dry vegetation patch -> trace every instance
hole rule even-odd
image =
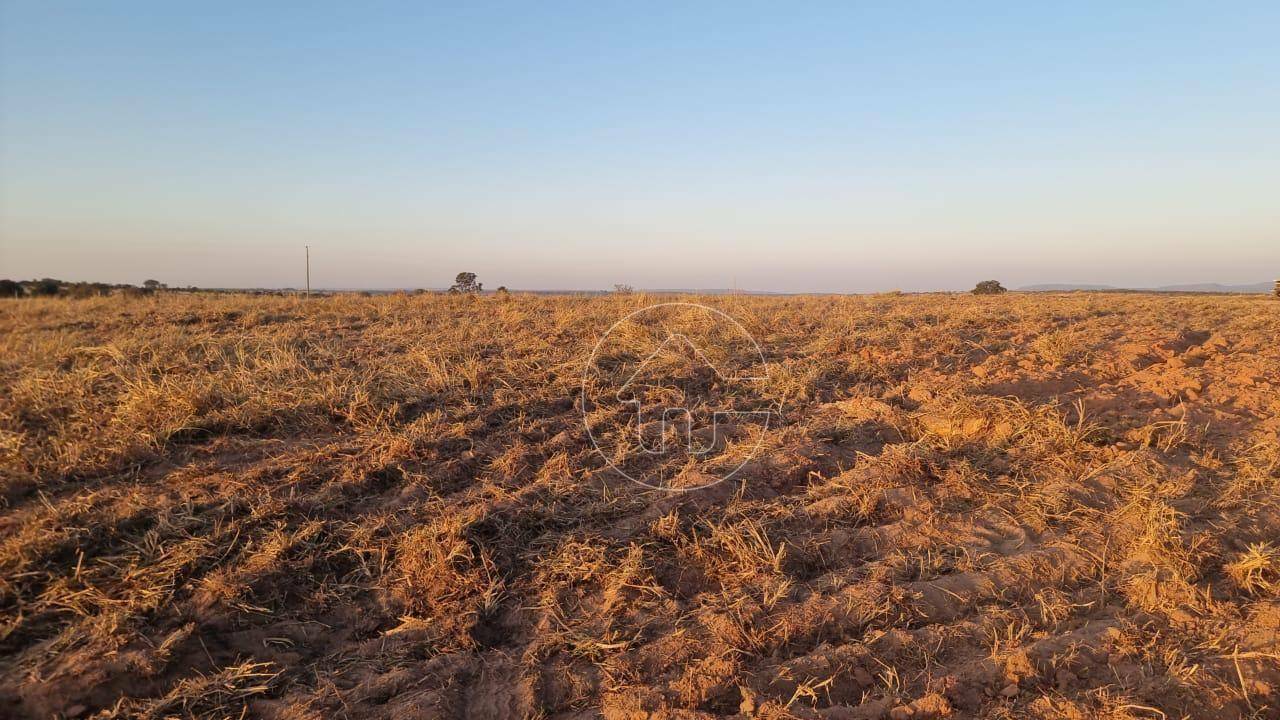
[[[275,298],[199,295],[0,302],[0,717],[581,718],[1280,717],[1280,345],[1280,304],[1258,296],[998,295],[695,298],[735,317],[760,343],[771,370],[761,392],[784,409],[740,474],[728,482],[686,494],[646,490],[613,473],[587,440],[579,398],[585,361],[603,331],[657,297],[422,296]],[[669,469],[692,486],[716,471],[712,460]],[[621,418],[595,409],[585,418],[603,435]]]

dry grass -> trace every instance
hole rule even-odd
[[[673,494],[645,490],[614,474],[588,444],[578,403],[584,363],[596,340],[619,317],[659,300],[648,296],[255,298],[211,295],[0,302],[0,717],[610,717],[1045,717],[1280,717],[1280,346],[1280,304],[1257,296],[1029,295],[996,296],[698,297],[737,318],[762,344],[770,369],[758,392],[784,409],[738,477],[701,491]],[[656,467],[686,485],[751,455],[751,444],[731,441],[714,458]],[[624,431],[616,414],[593,408],[586,419],[603,436]]]

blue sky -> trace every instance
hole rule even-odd
[[[791,291],[962,289],[991,276],[1011,285],[1063,281],[1142,285],[1197,281],[1254,282],[1280,276],[1280,6],[1273,3],[978,4],[536,3],[491,4],[38,2],[0,0],[0,276],[232,286],[296,286],[302,284],[302,245],[312,245],[314,284],[327,287],[438,287],[467,269],[491,287],[593,289],[624,282],[640,287],[739,287]]]

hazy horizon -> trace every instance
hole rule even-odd
[[[281,6],[10,2],[0,5],[0,276],[219,287],[302,287],[304,244],[312,247],[312,286],[319,288],[446,287],[460,270],[475,272],[488,288],[599,290],[620,282],[642,288],[736,288],[783,292],[962,290],[993,277],[1009,288],[1058,282],[1140,287],[1207,282],[1245,284],[1280,278],[1280,143],[1280,47],[1274,41],[1280,5],[1129,5],[873,8],[831,4],[786,11],[751,5],[611,7],[587,5],[424,7],[408,4]]]

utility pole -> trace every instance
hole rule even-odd
[[[306,258],[306,297],[310,297],[311,292],[310,283],[309,251],[309,245],[305,246]]]

